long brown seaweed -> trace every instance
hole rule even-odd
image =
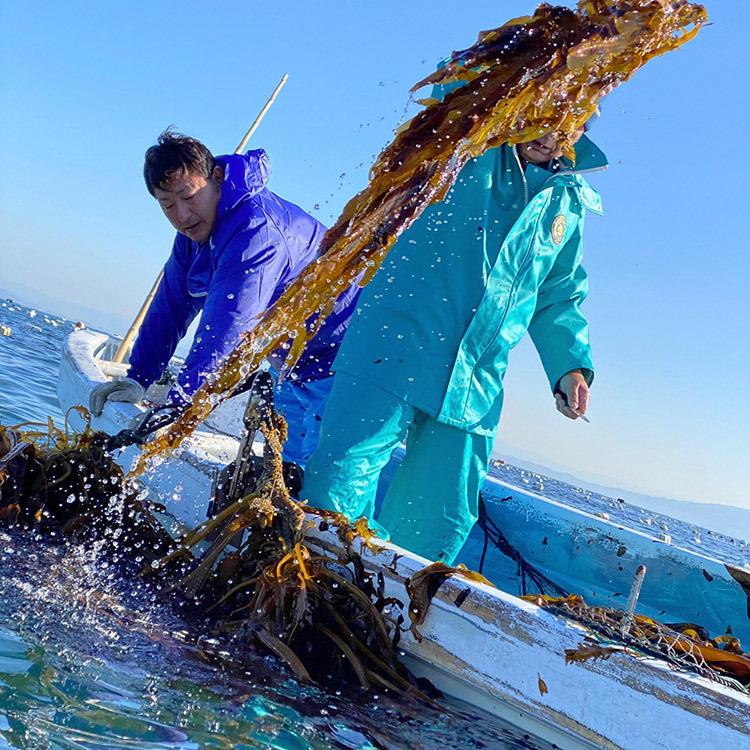
[[[127,478],[105,448],[109,436],[86,428],[81,434],[59,429],[52,422],[27,431],[0,426],[0,522],[34,535],[96,547],[105,560],[119,560],[155,582],[162,595],[181,604],[181,611],[199,619],[205,628],[234,646],[254,644],[279,656],[300,680],[333,683],[350,680],[367,689],[375,687],[426,698],[397,658],[397,646],[401,633],[403,603],[384,594],[384,575],[368,573],[354,543],[375,543],[363,520],[354,526],[341,515],[319,513],[319,524],[336,528],[341,544],[340,554],[313,553],[306,543],[307,522],[302,504],[292,500],[285,484],[281,454],[286,427],[282,417],[269,408],[259,423],[267,440],[260,471],[227,507],[192,531],[174,540],[159,519],[161,508],[146,502],[137,483]]]
[[[322,514],[322,523],[337,527],[343,552],[337,557],[312,553],[306,544],[303,507],[291,500],[282,475],[281,452],[286,426],[273,412],[261,424],[267,442],[262,471],[255,484],[213,518],[180,539],[173,540],[104,448],[107,437],[87,429],[78,436],[46,424],[37,433],[0,429],[0,519],[34,530],[109,540],[118,555],[130,555],[171,592],[189,602],[221,633],[245,636],[278,654],[303,681],[345,671],[364,688],[374,687],[417,693],[396,655],[402,620],[401,603],[386,596],[383,576],[369,574],[353,546],[357,537],[372,545],[371,534],[362,520],[353,526],[343,517]],[[288,345],[287,368],[292,366],[345,287],[354,282],[367,284],[398,237],[428,205],[444,198],[466,161],[499,144],[524,142],[553,131],[570,152],[570,137],[592,113],[607,87],[628,79],[645,62],[690,40],[707,20],[703,7],[683,0],[583,0],[576,11],[542,4],[534,14],[481,34],[475,46],[455,54],[446,66],[420,83],[462,83],[442,100],[426,100],[424,109],[400,131],[373,166],[369,186],[348,203],[336,224],[324,237],[320,260],[308,267],[198,392],[183,416],[145,448],[139,470],[150,456],[173,449],[273,351]],[[410,581],[412,629],[423,621],[432,596],[446,576],[465,572],[438,566],[430,566]]]
[[[683,0],[581,0],[577,10],[542,3],[532,16],[517,18],[496,29],[482,33],[474,46],[454,54],[446,66],[417,84],[461,82],[442,101],[426,100],[424,109],[398,132],[373,165],[368,186],[348,203],[339,219],[323,238],[320,258],[303,272],[226,359],[219,371],[197,391],[190,406],[174,424],[145,446],[137,471],[143,470],[149,457],[174,449],[274,351],[287,346],[286,369],[291,368],[323,320],[331,312],[339,294],[352,283],[368,284],[399,235],[431,204],[443,199],[466,162],[495,146],[530,141],[546,133],[554,133],[572,157],[571,135],[587,121],[610,86],[628,80],[644,63],[691,40],[708,19],[703,6]]]
[[[108,435],[86,428],[79,433],[68,430],[66,417],[65,429],[57,428],[50,419],[46,425],[29,424],[6,428],[0,424],[0,520],[38,533],[85,536],[110,545],[119,554],[131,557],[139,562],[149,563],[170,553],[175,541],[151,513],[155,506],[147,501],[139,486],[126,478],[123,471],[106,449]]]

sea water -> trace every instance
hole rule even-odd
[[[259,653],[221,654],[206,662],[204,637],[136,581],[126,580],[91,549],[65,548],[0,529],[0,748],[76,749],[153,748],[175,750],[207,748],[424,748],[538,748],[546,750],[551,746],[456,702],[438,708],[351,689],[325,690],[297,683],[274,658]],[[69,320],[0,299],[0,324],[10,328],[10,336],[0,335],[0,424],[11,425],[24,421],[63,420],[54,392],[62,343],[74,326]]]

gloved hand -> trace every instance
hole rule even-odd
[[[97,416],[101,415],[106,400],[121,402],[137,403],[143,399],[145,395],[145,390],[143,386],[135,380],[126,377],[120,380],[115,380],[100,384],[93,388],[90,394],[89,401],[89,408],[93,415]]]

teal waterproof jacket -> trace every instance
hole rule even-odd
[[[362,295],[333,368],[368,380],[440,421],[479,435],[495,435],[504,399],[502,381],[511,348],[529,331],[553,390],[563,374],[580,367],[590,383],[593,374],[587,322],[579,308],[587,293],[587,278],[581,263],[585,211],[601,212],[601,199],[581,173],[606,167],[605,155],[585,136],[577,143],[575,166],[562,162],[549,169],[529,164],[524,169],[515,148],[504,144],[467,163],[444,201],[428,207],[420,218],[402,235]]]

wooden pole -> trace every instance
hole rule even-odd
[[[137,335],[148,310],[155,296],[164,274],[163,269],[159,274],[150,291],[143,303],[137,315],[118,348],[112,361],[116,363],[121,363],[133,341]]]
[[[288,79],[288,74],[285,73],[260,112],[236,148],[234,154],[241,154],[250,138],[258,127]]]
[[[112,361],[116,363],[122,362],[137,335],[148,310],[155,296],[163,276],[162,270],[141,307],[137,315],[118,348]],[[267,101],[234,151],[235,154],[240,154],[255,131],[258,127],[288,79],[288,74],[285,73]]]

